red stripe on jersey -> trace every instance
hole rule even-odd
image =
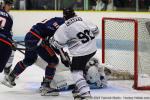
[[[12,44],[9,42],[1,38],[0,37],[0,41],[1,41],[6,44],[12,47]]]
[[[46,45],[43,45],[43,46],[49,54],[50,56],[54,56],[55,55],[55,51],[54,53],[53,49]]]
[[[32,31],[30,31],[33,35],[40,39],[44,40],[45,39],[36,33]]]

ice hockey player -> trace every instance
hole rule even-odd
[[[59,95],[59,91],[58,93],[57,89],[51,88],[50,85],[49,85],[53,78],[55,73],[56,67],[59,61],[59,60],[56,55],[53,49],[47,46],[46,41],[46,39],[52,37],[57,29],[58,29],[60,25],[64,23],[64,19],[60,17],[54,17],[49,20],[45,20],[40,23],[38,23],[32,27],[30,31],[26,34],[25,39],[24,38],[26,48],[25,55],[24,59],[23,60],[18,62],[13,70],[7,78],[6,76],[6,81],[5,79],[4,84],[10,86],[8,87],[12,87],[16,85],[15,80],[15,78],[23,72],[27,67],[32,65],[36,60],[38,56],[39,55],[42,59],[48,63],[48,64],[45,71],[45,76],[43,84],[42,83],[43,89],[41,93],[42,96],[49,95]]]
[[[89,85],[87,83],[83,75],[83,72],[87,63],[90,59],[90,58],[94,56],[97,50],[96,44],[95,35],[99,33],[98,27],[97,26],[92,24],[85,21],[80,17],[77,16],[74,11],[73,8],[67,8],[63,10],[63,16],[65,20],[65,23],[59,27],[59,28],[55,33],[53,39],[53,45],[59,49],[63,48],[66,44],[67,45],[70,53],[73,57],[72,56],[72,61],[71,65],[70,65],[73,78],[73,79],[75,82],[76,87],[75,90],[79,92],[80,96],[80,97],[75,98],[75,100],[87,100],[91,97]]]
[[[4,73],[7,74],[9,73],[10,68],[11,64],[9,63],[6,62],[11,62],[12,61],[10,57],[11,55],[12,53],[12,46],[13,48],[12,39],[12,32],[13,20],[10,14],[9,13],[9,12],[12,8],[13,4],[13,0],[0,0],[0,8],[1,6],[0,11],[0,74],[4,69]],[[9,57],[10,58],[10,59],[9,61]],[[7,63],[7,65],[5,64]]]

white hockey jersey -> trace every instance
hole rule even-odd
[[[95,34],[99,33],[98,27],[97,26],[87,22],[83,21],[84,20],[80,17],[74,17],[66,21],[65,22],[65,23],[59,27],[59,29],[55,32],[54,36],[55,46],[60,47],[60,48],[67,44],[69,50],[71,55],[76,56],[82,56],[90,54],[96,51],[97,49],[96,45]]]

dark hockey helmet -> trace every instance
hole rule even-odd
[[[67,20],[75,16],[76,16],[76,15],[73,8],[69,7],[70,8],[64,8],[63,11],[63,16],[65,20]]]
[[[15,2],[12,0],[0,0],[0,8],[2,8],[7,4],[13,4]]]
[[[14,0],[4,0],[4,3],[7,4],[13,4],[14,2]]]

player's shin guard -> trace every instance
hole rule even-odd
[[[86,81],[83,76],[83,71],[74,71],[72,72],[73,78],[74,80],[78,91],[80,96],[80,98],[89,98],[91,97],[90,93],[90,89]],[[75,100],[78,100],[78,98],[75,98]],[[87,99],[85,99],[85,100],[86,100]]]
[[[45,78],[50,79],[48,80],[52,80],[55,74],[56,70],[56,65],[49,64],[46,68],[45,71]]]
[[[21,61],[19,62],[18,62],[13,70],[10,74],[10,75],[14,76],[18,76],[25,70],[27,66],[24,65],[22,61]]]

